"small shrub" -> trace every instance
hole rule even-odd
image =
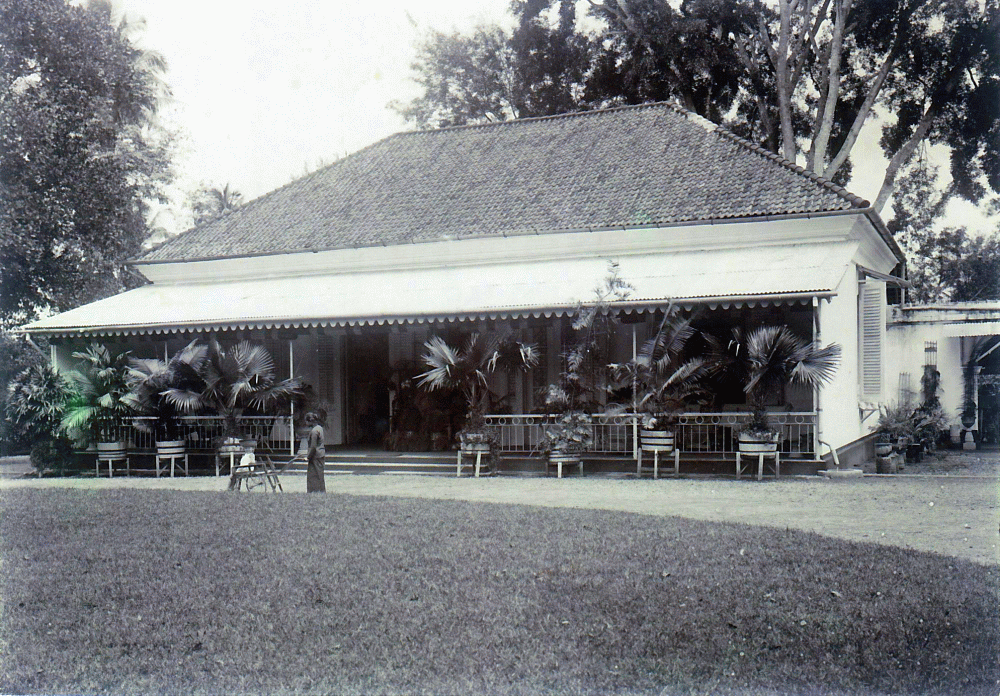
[[[57,436],[44,438],[35,443],[30,452],[30,460],[39,477],[51,472],[61,476],[66,473],[72,454],[72,444],[66,437]]]

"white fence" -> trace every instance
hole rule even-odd
[[[279,451],[291,450],[291,418],[287,416],[245,416],[237,418],[239,433],[258,441],[258,448]],[[100,424],[100,429],[104,435],[127,443],[129,450],[139,452],[155,450],[155,417],[137,416],[115,421],[105,421]],[[220,445],[225,429],[223,416],[185,416],[179,418],[179,439],[184,439],[191,450],[213,451]]]
[[[751,416],[748,412],[683,413],[674,428],[677,445],[682,452],[702,453],[720,455],[735,453],[738,448],[738,433]],[[501,450],[509,452],[537,453],[543,450],[545,425],[552,422],[557,416],[542,414],[492,414],[486,416],[487,425],[499,436]],[[591,416],[595,443],[589,450],[595,453],[633,455],[639,420],[634,414],[595,414]],[[768,414],[770,422],[780,433],[780,447],[782,452],[814,456],[816,425],[816,414],[812,412],[776,412]]]

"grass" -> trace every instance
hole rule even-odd
[[[0,494],[0,693],[228,694],[232,693],[635,694],[997,694],[1000,675],[1000,569],[913,551],[834,540],[806,533],[605,512],[382,498],[121,490],[13,489]]]

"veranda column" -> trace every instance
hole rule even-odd
[[[290,436],[289,440],[290,456],[294,457],[296,453],[296,439],[294,421],[294,399],[290,404],[289,431]],[[289,379],[294,378],[294,339],[288,338],[289,350]]]
[[[820,392],[821,386],[817,386],[813,389],[812,402],[816,420],[813,429],[813,451],[817,459],[820,459],[820,423],[821,413]],[[819,347],[821,343],[820,309],[821,305],[820,299],[815,296],[812,298],[813,310],[813,340],[814,346]]]
[[[633,458],[637,460],[638,456],[639,439],[638,430],[637,403],[636,399],[637,395],[637,379],[635,371],[633,369],[632,388],[632,402],[633,420],[632,424],[633,434]],[[637,332],[636,325],[632,323],[632,360],[634,366],[637,356]]]

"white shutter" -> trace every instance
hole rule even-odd
[[[860,285],[859,331],[860,337],[860,374],[862,395],[867,400],[880,401],[883,387],[883,365],[885,322],[885,282],[869,278]]]

